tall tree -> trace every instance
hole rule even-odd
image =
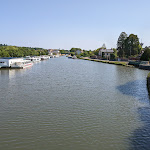
[[[82,50],[79,48],[71,48],[70,52],[76,52],[78,50]]]
[[[127,38],[127,34],[124,32],[122,32],[119,37],[117,43],[118,56],[120,57],[124,57],[125,55],[125,41]]]
[[[134,56],[140,53],[141,51],[141,46],[140,45],[138,36],[133,34],[130,34],[128,38],[127,36],[127,39],[125,41],[125,54],[127,57],[132,55],[133,56]]]

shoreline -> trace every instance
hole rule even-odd
[[[86,57],[82,57],[84,58],[79,58],[79,59],[92,61],[104,63],[112,64],[117,65],[121,65],[127,67],[131,67],[136,68],[132,65],[128,65],[128,62],[124,61],[113,61],[105,60],[93,59]]]
[[[79,58],[79,59],[93,61],[98,62],[111,64],[124,66],[126,67],[137,68],[131,65],[128,65],[128,62],[112,61],[105,60],[91,59],[87,57],[85,58],[86,57],[82,58]],[[147,76],[147,88],[149,95],[150,93],[150,71]]]

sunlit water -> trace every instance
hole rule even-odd
[[[125,67],[83,60],[75,60],[64,57],[61,57],[34,64],[31,68],[20,70],[0,70],[0,150],[129,150],[149,150],[150,146],[150,110],[149,99],[146,84],[146,78],[148,71]]]

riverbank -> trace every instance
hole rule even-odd
[[[87,57],[81,57],[83,58],[78,58],[80,59],[92,61],[105,63],[117,65],[120,65],[128,67],[135,67],[131,65],[128,65],[128,62],[124,61],[115,61],[103,60],[95,59],[91,59]]]
[[[150,71],[147,76],[147,85],[148,91],[150,94]]]

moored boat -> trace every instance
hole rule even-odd
[[[44,55],[42,57],[41,55],[41,60],[45,60],[50,59],[50,56]]]
[[[37,62],[41,61],[41,57],[31,57],[31,61],[36,62]]]
[[[25,60],[21,62],[16,62],[10,65],[12,66],[9,67],[14,68],[15,68],[18,69],[16,68],[21,69],[26,68],[32,66],[33,64],[31,61]]]
[[[139,69],[150,70],[150,66],[149,61],[142,61],[139,65]]]
[[[29,60],[33,62],[37,62],[41,61],[41,57],[40,56],[36,56],[30,57],[31,56],[27,56],[26,55],[25,60]]]

